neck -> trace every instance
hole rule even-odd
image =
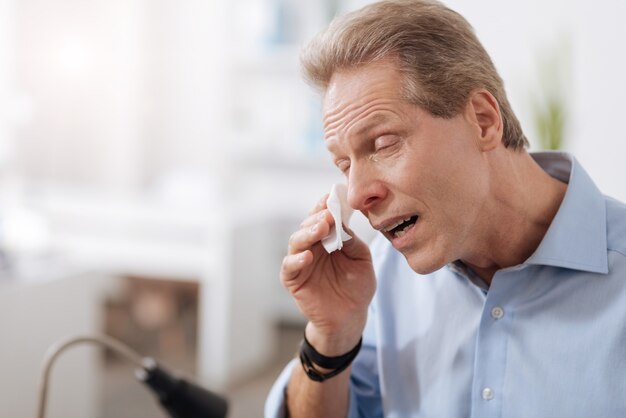
[[[485,203],[483,214],[478,221],[475,229],[476,233],[471,252],[460,260],[470,267],[489,285],[495,273],[500,269],[520,264],[529,258],[538,247],[559,208],[568,185],[550,177],[525,151],[514,152],[501,148],[488,157],[488,166],[493,180],[488,198]]]

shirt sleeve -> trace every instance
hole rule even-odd
[[[350,392],[350,405],[348,418],[383,418],[383,413],[382,400],[380,388],[376,349],[375,334],[372,307],[370,307],[370,313],[367,325],[364,332],[362,347],[352,366]]]
[[[288,383],[293,371],[293,369],[297,364],[297,360],[293,359],[283,370],[278,378],[273,385],[266,400],[264,411],[264,418],[288,418],[286,403],[286,391]]]

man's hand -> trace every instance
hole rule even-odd
[[[322,355],[333,356],[343,354],[353,348],[361,336],[367,316],[367,309],[375,290],[375,277],[370,253],[366,244],[349,231],[353,238],[344,243],[342,250],[327,254],[321,243],[321,239],[327,236],[334,220],[326,207],[327,196],[324,196],[313,209],[294,234],[290,237],[288,255],[284,258],[281,271],[281,282],[293,296],[300,310],[309,320],[306,331],[308,340]]]

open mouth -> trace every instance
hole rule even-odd
[[[386,228],[384,232],[393,238],[398,238],[403,236],[410,228],[414,226],[420,216],[415,215],[406,219],[398,221],[395,225],[391,225],[390,227]]]

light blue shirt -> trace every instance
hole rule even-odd
[[[564,199],[544,238],[532,256],[520,265],[500,270],[496,273],[488,290],[480,279],[459,263],[449,265],[427,276],[421,276],[412,271],[403,257],[382,237],[372,245],[378,288],[371,306],[362,349],[354,363],[351,377],[349,417],[492,418],[622,418],[626,417],[626,206],[601,194],[588,175],[573,157],[562,153],[535,153],[532,157],[552,176],[569,184]],[[293,360],[274,385],[266,404],[265,417],[284,417],[284,391],[293,367],[301,367]]]

